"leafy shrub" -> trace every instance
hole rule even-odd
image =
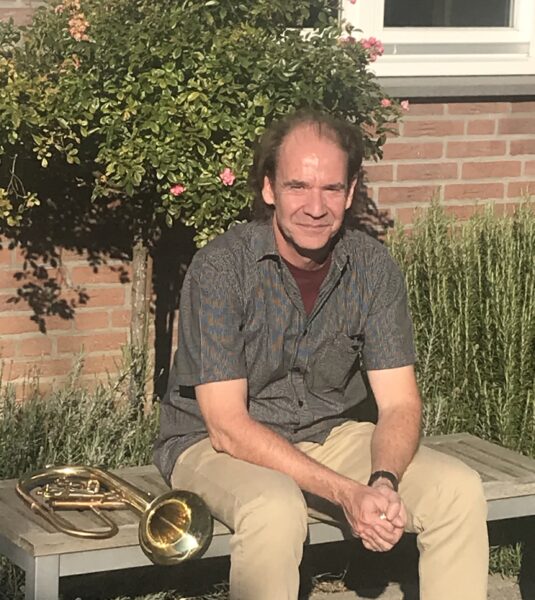
[[[390,237],[390,248],[406,274],[418,356],[418,377],[425,404],[424,428],[427,434],[467,431],[535,457],[535,271],[533,267],[535,252],[535,216],[532,203],[525,203],[512,217],[498,217],[489,210],[465,223],[456,223],[436,204],[417,221],[409,235],[399,230]]]
[[[39,202],[51,208],[62,198],[48,199],[43,181],[47,170],[76,181],[80,195],[85,189],[95,201],[120,207],[125,217],[135,222],[136,235],[148,239],[161,216],[169,223],[178,220],[195,228],[199,245],[237,218],[250,201],[245,178],[252,159],[251,145],[268,121],[297,107],[308,106],[327,109],[362,125],[368,157],[379,157],[388,132],[399,118],[403,108],[385,95],[367,66],[382,50],[382,46],[358,43],[350,28],[342,31],[332,10],[332,0],[258,0],[254,2],[181,0],[64,0],[38,8],[32,25],[22,33],[21,44],[12,28],[0,27],[0,160],[4,165],[0,186],[0,218],[13,227]],[[315,29],[302,30],[314,13]]]

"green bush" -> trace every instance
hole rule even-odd
[[[417,221],[408,235],[399,229],[389,239],[390,248],[406,275],[418,357],[417,371],[425,406],[424,429],[427,434],[467,431],[535,457],[535,216],[532,203],[526,202],[512,217],[496,217],[490,210],[464,223],[456,223],[436,205]]]
[[[160,220],[179,221],[195,228],[199,245],[234,221],[249,203],[247,180],[253,142],[271,119],[303,106],[321,107],[362,125],[368,157],[379,157],[387,134],[402,114],[401,104],[387,98],[367,66],[382,52],[382,47],[361,45],[348,28],[342,30],[332,9],[332,0],[258,0],[251,2],[228,0],[115,0],[54,0],[37,9],[32,25],[20,34],[0,23],[0,188],[0,225],[18,226],[39,202],[51,210],[62,198],[48,199],[45,181],[56,173],[77,182],[79,194],[90,193],[94,201],[106,206],[112,201],[134,225],[135,233],[149,243]],[[302,30],[314,13],[314,29]],[[78,202],[75,194],[68,202]]]
[[[125,399],[123,391],[124,385],[123,376],[108,384],[100,383],[93,391],[82,387],[75,373],[67,385],[45,397],[36,394],[22,402],[16,401],[9,387],[4,387],[0,399],[0,478],[5,479],[18,477],[32,470],[44,468],[47,464],[91,464],[110,468],[151,463],[152,445],[157,433],[157,409],[147,416]]]

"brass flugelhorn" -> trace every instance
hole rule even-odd
[[[101,511],[105,510],[130,508],[141,517],[138,532],[140,547],[152,562],[165,565],[174,564],[193,557],[205,549],[212,536],[213,520],[205,502],[197,495],[188,491],[171,490],[155,497],[151,493],[143,491],[121,478],[101,468],[86,466],[69,465],[48,467],[20,479],[16,487],[17,494],[28,504],[30,508],[59,530],[70,535],[87,538],[108,538],[118,533],[118,526]],[[70,509],[91,509],[103,523],[103,530],[81,530],[55,511]]]

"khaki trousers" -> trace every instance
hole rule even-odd
[[[231,541],[230,597],[234,600],[297,600],[299,585],[299,566],[307,533],[307,513],[338,519],[343,518],[338,508],[316,497],[305,496],[291,478],[277,471],[251,464],[214,451],[206,438],[179,456],[172,475],[172,487],[179,489],[187,489],[197,493],[206,501],[213,515],[234,531]],[[408,512],[407,531],[416,533],[419,552],[420,600],[487,600],[488,544],[486,521],[486,503],[478,474],[455,458],[421,447],[402,478],[399,491]],[[368,423],[346,422],[332,431],[323,445],[304,441],[296,445],[299,449],[319,462],[346,476],[365,483],[370,475],[370,442],[375,425]]]

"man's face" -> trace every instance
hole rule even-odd
[[[284,258],[297,267],[306,268],[314,267],[313,263],[321,263],[326,257],[330,249],[330,241],[338,232],[342,224],[346,209],[350,207],[355,181],[348,190],[346,183],[347,155],[328,135],[320,135],[316,126],[304,124],[291,131],[284,140],[279,151],[278,163],[274,185],[266,176],[263,187],[264,202],[275,207],[273,226],[279,251]]]

